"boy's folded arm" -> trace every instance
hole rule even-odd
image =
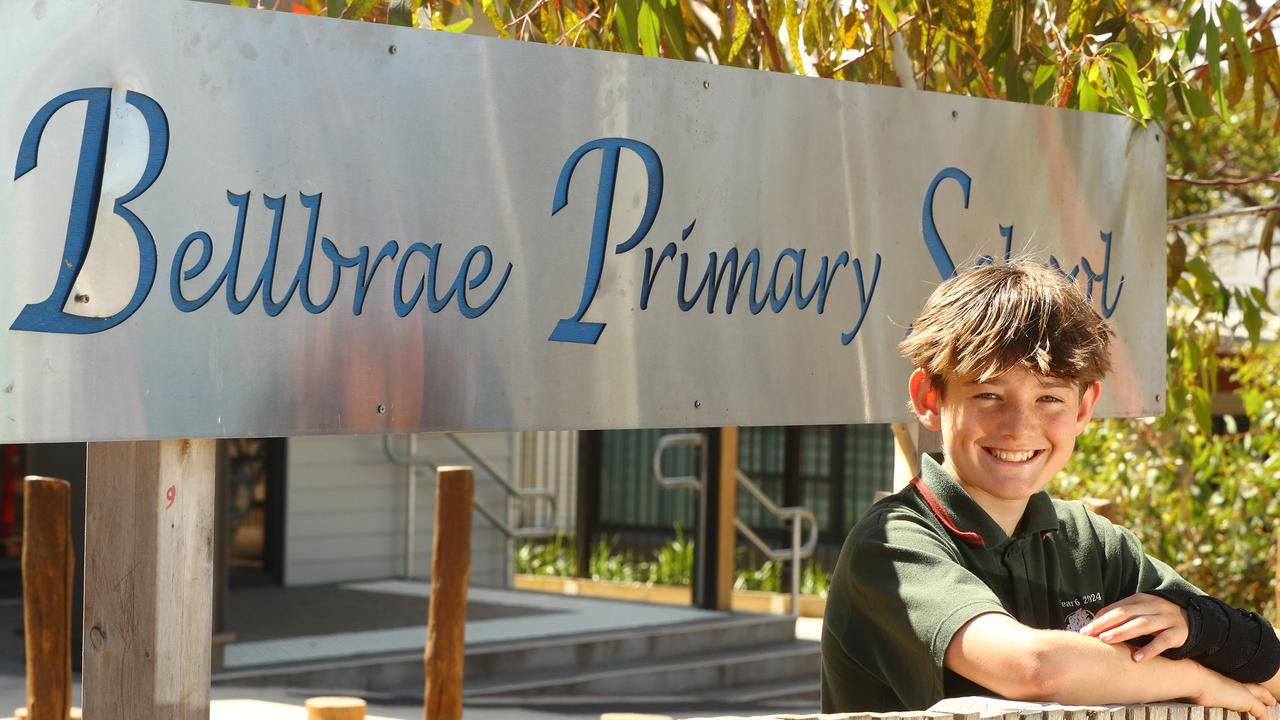
[[[1269,679],[1263,682],[1262,685],[1264,687],[1279,699],[1280,699],[1280,672],[1278,672]],[[1280,639],[1280,629],[1274,628],[1273,626],[1272,631],[1276,634],[1278,639]]]
[[[1116,704],[1166,701],[1181,698],[1198,698],[1219,705],[1266,716],[1264,706],[1245,686],[1211,672],[1192,661],[1153,658],[1141,663],[1133,662],[1127,647],[1106,645],[1098,639],[1064,631],[1033,629],[1001,613],[984,613],[967,622],[953,638],[944,657],[947,668],[1009,699],[1051,701],[1066,704]]]

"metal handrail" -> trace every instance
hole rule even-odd
[[[765,510],[781,520],[791,522],[792,547],[775,549],[768,545],[745,521],[735,516],[734,523],[737,530],[771,560],[789,560],[791,564],[791,615],[796,616],[799,612],[798,603],[801,578],[801,560],[811,557],[817,546],[819,531],[816,515],[806,507],[798,506],[783,507],[776,504],[740,469],[735,469],[736,482],[759,502]],[[700,433],[681,433],[661,436],[655,449],[652,462],[654,480],[668,489],[689,488],[699,491],[700,516],[705,520],[705,461],[700,468],[700,476],[665,477],[661,469],[661,460],[663,452],[674,447],[704,447],[705,437]],[[802,525],[806,520],[810,526],[808,539],[801,543]],[[699,547],[705,547],[702,543],[704,522],[699,522]],[[701,578],[702,567],[700,562],[697,572]],[[699,561],[706,553],[699,551]]]
[[[704,436],[699,433],[667,434],[659,438],[652,460],[652,467],[654,478],[658,483],[669,489],[675,489],[692,488],[701,490],[703,486],[703,479],[701,475],[691,475],[668,478],[663,475],[661,468],[661,459],[663,454],[667,449],[684,446],[693,447],[701,447],[704,442]]]
[[[746,489],[769,513],[784,521],[796,519],[809,522],[810,529],[808,537],[800,547],[800,559],[807,559],[813,555],[819,539],[819,529],[815,513],[803,506],[794,506],[782,507],[777,505],[744,473],[739,468],[736,472],[739,485]],[[774,550],[757,541],[756,546],[773,560],[785,559],[790,554],[782,550]]]
[[[454,433],[446,432],[443,436],[478,466],[486,472],[506,490],[508,494],[522,500],[531,499],[538,499],[545,500],[553,523],[557,510],[555,493],[545,488],[526,488],[515,486],[506,479],[458,436]],[[554,534],[554,527],[551,534]]]
[[[513,485],[468,445],[452,433],[443,433],[449,441],[502,487],[508,496],[515,496],[521,500],[538,499],[547,501],[551,525],[524,527],[513,527],[480,502],[473,502],[473,509],[484,517],[509,539],[526,539],[552,537],[559,532],[555,526],[556,500],[554,493],[544,488],[521,488]],[[425,466],[434,471],[440,466],[428,457],[415,454],[417,434],[407,434],[409,449],[408,455],[401,452],[392,444],[393,435],[384,435],[384,452],[390,461],[409,470],[409,499],[406,510],[406,578],[410,575],[413,567],[414,543],[416,520],[416,469],[420,466]]]
[[[682,476],[670,478],[664,476],[661,469],[661,457],[667,449],[677,447],[703,447],[704,437],[699,433],[679,433],[665,435],[659,438],[652,460],[652,471],[657,482],[667,489],[697,489],[697,520],[695,532],[695,560],[693,590],[695,604],[701,604],[703,600],[705,570],[706,566],[706,529],[707,509],[703,478],[706,474],[706,453],[700,451],[699,470],[697,475]]]

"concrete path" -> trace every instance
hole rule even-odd
[[[422,651],[425,635],[428,584],[400,579],[294,588],[251,588],[231,592],[231,629],[240,633],[241,641],[226,647],[227,668],[390,651]],[[692,608],[561,596],[530,592],[473,588],[469,592],[468,644],[543,637],[603,629],[644,628],[722,615]],[[651,714],[676,718],[760,715],[817,711],[811,704],[730,705],[693,701],[674,702],[651,698],[599,697],[547,698],[483,698],[466,704],[466,720],[598,720],[606,713]],[[346,691],[342,688],[308,689],[215,686],[210,694],[214,700],[249,700],[284,704],[301,710],[306,697],[322,695],[356,695],[369,701],[369,717],[403,720],[422,720],[421,698],[401,698]],[[0,719],[25,702],[22,652],[21,601],[0,601]],[[797,624],[797,638],[818,640],[822,621],[802,618]],[[225,713],[251,705],[217,704],[212,720],[235,717],[251,720],[251,715]],[[78,674],[75,689],[75,704],[81,704]],[[270,720],[292,720],[288,714]]]

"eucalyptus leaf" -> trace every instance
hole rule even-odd
[[[1187,102],[1189,109],[1194,116],[1200,118],[1205,118],[1215,115],[1212,105],[1199,89],[1189,85],[1181,87]]]
[[[388,24],[405,27],[413,27],[415,22],[416,13],[420,4],[417,0],[392,0],[388,6]]]
[[[1150,94],[1150,104],[1151,116],[1158,119],[1165,119],[1168,109],[1168,86],[1164,73],[1157,73],[1153,79]]]
[[[474,21],[473,18],[468,17],[451,24],[445,25],[439,29],[446,32],[459,33],[463,32],[472,25]]]
[[[1228,81],[1224,96],[1228,107],[1235,107],[1243,97],[1246,79],[1250,73],[1244,66],[1238,53],[1232,48],[1228,55]]]
[[[1100,103],[1099,94],[1095,86],[1095,81],[1089,77],[1090,73],[1086,70],[1082,70],[1080,79],[1077,86],[1078,98],[1078,108],[1083,111],[1088,111],[1093,112],[1098,110]]]
[[[637,27],[640,50],[643,55],[655,57],[659,56],[661,45],[660,41],[661,29],[660,7],[658,5],[659,0],[640,0],[637,16]]]
[[[1048,81],[1056,76],[1059,66],[1052,64],[1038,66],[1033,82],[1033,86],[1038,89]]]
[[[876,0],[876,6],[882,16],[888,23],[891,29],[896,32],[900,29],[896,11],[893,6],[893,0]],[[786,2],[789,0],[777,0],[782,2]]]
[[[1254,40],[1254,47],[1260,51],[1258,59],[1254,65],[1253,76],[1251,85],[1252,91],[1253,111],[1252,115],[1254,127],[1256,131],[1261,128],[1265,104],[1269,62],[1274,57],[1273,53],[1261,49],[1260,41]]]
[[[481,0],[482,11],[500,37],[505,39],[510,38],[510,34],[507,29],[494,0]]]
[[[343,12],[343,17],[350,19],[367,19],[380,4],[380,0],[351,0],[348,5],[347,9]]]
[[[1226,0],[1220,5],[1219,13],[1223,26],[1234,44],[1236,51],[1240,56],[1247,74],[1253,74],[1253,62],[1248,42],[1245,35],[1242,18],[1238,9],[1231,0]]]
[[[751,21],[749,13],[742,0],[735,0],[735,17],[733,31],[733,40],[728,56],[728,61],[731,62],[741,49],[746,41],[750,29]]]
[[[1187,246],[1181,235],[1175,233],[1173,240],[1169,242],[1166,256],[1167,268],[1166,274],[1168,290],[1172,291],[1173,287],[1182,276],[1187,261]]]
[[[624,51],[633,54],[640,54],[640,49],[638,23],[638,17],[641,0],[617,0],[614,10],[614,25],[617,39],[622,45]]]
[[[1225,98],[1225,89],[1222,82],[1221,74],[1220,39],[1218,29],[1212,18],[1206,20],[1207,64],[1211,85],[1219,111],[1225,114],[1227,109]]]
[[[992,0],[974,0],[973,6],[974,20],[975,47],[980,55],[987,44],[986,40],[990,32],[989,25],[992,12]]]
[[[1262,319],[1261,312],[1258,306],[1250,300],[1239,303],[1242,313],[1242,321],[1248,335],[1249,341],[1252,346],[1256,347],[1260,341],[1261,337]]]
[[[686,36],[686,30],[680,3],[676,0],[665,0],[661,13],[663,35],[668,41],[668,46],[675,58],[686,60],[691,58]]]
[[[804,74],[804,66],[800,48],[800,18],[798,9],[794,3],[784,0],[782,1],[785,11],[785,25],[787,33],[788,45],[794,72]]]
[[[1189,64],[1194,64],[1197,60],[1202,40],[1204,36],[1206,12],[1202,3],[1197,11],[1193,14],[1187,31],[1185,35],[1186,40],[1184,50]]]

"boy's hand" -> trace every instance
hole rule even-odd
[[[1247,712],[1256,720],[1266,720],[1268,707],[1276,704],[1276,698],[1263,686],[1255,684],[1242,684],[1207,669],[1202,668],[1205,678],[1205,684],[1200,692],[1188,698],[1191,703],[1208,707],[1220,707],[1241,712]]]
[[[1139,593],[1102,608],[1090,623],[1080,630],[1081,634],[1096,637],[1109,644],[1116,644],[1146,635],[1153,636],[1152,641],[1146,646],[1132,650],[1132,658],[1138,662],[1157,656],[1165,650],[1180,647],[1186,642],[1188,635],[1188,622],[1185,610],[1177,605],[1162,598],[1143,593]]]

